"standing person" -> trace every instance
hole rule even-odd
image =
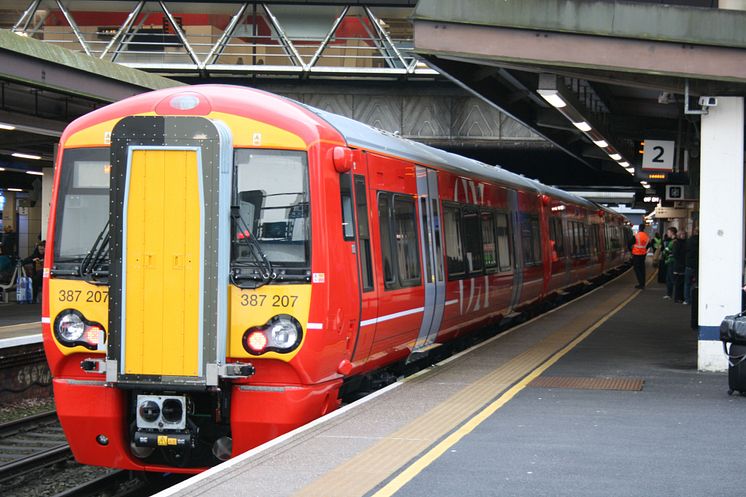
[[[634,239],[632,247],[632,253],[633,265],[637,279],[638,285],[634,288],[641,289],[645,289],[645,262],[649,237],[645,231],[645,223],[640,223],[638,232],[634,235]]]
[[[666,248],[671,244],[671,240],[668,229],[663,236],[662,241],[661,250],[661,254],[659,259],[658,272],[658,282],[666,284],[667,279],[667,274],[666,259],[667,255],[666,252]]]
[[[660,262],[661,254],[663,246],[663,240],[659,232],[656,232],[653,237],[650,241],[648,245],[653,252],[653,267],[658,267]]]
[[[33,291],[33,302],[36,302],[38,296],[41,292],[43,280],[43,267],[45,251],[45,241],[43,240],[36,245],[32,254],[28,257],[20,261],[20,264],[24,266],[28,266],[28,271],[32,279]]]
[[[687,241],[686,246],[684,281],[684,305],[692,303],[692,287],[697,278],[699,250],[699,241],[698,228],[693,228],[692,235]]]
[[[18,257],[18,237],[13,228],[12,225],[9,224],[4,227],[4,232],[2,238],[2,253],[14,259]]]
[[[685,299],[684,292],[684,279],[685,269],[686,251],[687,233],[683,230],[678,232],[677,237],[677,242],[674,251],[674,268],[673,272],[674,276],[674,303],[683,303]]]
[[[665,280],[667,291],[663,298],[666,299],[672,299],[674,292],[674,284],[675,278],[674,273],[675,253],[677,241],[677,229],[674,227],[669,227],[666,233],[669,240],[667,244],[665,244],[661,261],[665,263]]]

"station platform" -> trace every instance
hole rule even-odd
[[[229,496],[303,496],[326,497],[384,496],[411,497],[442,495],[479,496],[572,495],[668,496],[743,495],[741,479],[729,473],[743,458],[743,440],[737,420],[743,419],[746,397],[727,396],[727,375],[696,371],[697,334],[689,326],[689,307],[663,299],[664,287],[651,278],[648,289],[636,291],[634,274],[630,272],[565,305],[315,421],[163,491],[156,497]]]
[[[6,304],[0,304],[0,349],[5,348],[42,342],[40,317],[41,315],[41,304],[24,304],[8,303]]]

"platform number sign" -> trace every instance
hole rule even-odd
[[[642,165],[642,169],[650,169],[672,171],[673,169],[675,142],[671,141],[653,140],[645,139],[644,144]]]

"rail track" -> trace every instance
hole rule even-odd
[[[57,464],[71,458],[72,454],[54,410],[7,423],[0,424],[0,483],[10,479],[18,477],[32,471]]]

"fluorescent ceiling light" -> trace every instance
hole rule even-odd
[[[630,167],[626,167],[625,170],[631,174],[634,174],[634,168]]]
[[[22,189],[14,188],[7,188],[8,191],[18,192],[22,192],[23,191]]]
[[[15,152],[11,154],[13,157],[30,159],[35,160],[40,160],[42,156],[32,154],[28,154]]]
[[[549,104],[557,108],[564,108],[567,104],[559,95],[556,90],[543,90],[539,89],[538,92]]]
[[[16,128],[16,126],[11,125],[3,123],[0,123],[0,129],[3,130],[15,130]]]
[[[602,139],[600,140],[593,140],[593,143],[599,147],[601,148],[605,148],[608,147],[608,143],[604,140]]]
[[[4,167],[0,167],[0,171],[5,171],[6,169]]]
[[[580,130],[584,132],[589,132],[592,128],[586,121],[582,121],[580,122],[572,122],[573,125]]]
[[[616,153],[614,154],[609,154],[609,157],[614,160],[616,161],[620,161],[622,158],[622,156],[620,154]]]
[[[26,174],[42,176],[45,174],[43,172],[33,171],[26,171]]]

